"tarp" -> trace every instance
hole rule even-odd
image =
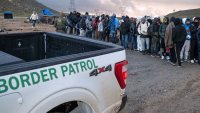
[[[42,12],[43,15],[48,16],[53,16],[53,13],[48,9],[43,9]]]
[[[10,11],[5,11],[4,14],[4,19],[13,19],[13,13]]]
[[[5,11],[4,14],[12,14],[10,15],[14,14],[10,11]]]

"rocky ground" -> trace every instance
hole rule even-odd
[[[150,56],[146,56],[136,52],[127,51],[127,58],[129,62],[129,75],[127,83],[127,87],[126,91],[128,96],[128,102],[125,108],[121,113],[200,113],[200,65],[196,64],[184,63],[182,68],[175,66],[169,65],[171,64],[167,62],[158,58],[153,58]]]

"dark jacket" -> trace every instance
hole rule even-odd
[[[172,33],[172,37],[173,41],[175,44],[180,42],[184,42],[186,39],[187,33],[183,25],[179,24],[180,25],[175,26],[175,28],[173,28]]]
[[[136,22],[135,24],[135,22],[131,22],[130,29],[130,34],[131,32],[134,36],[137,32]]]
[[[192,25],[190,28],[191,34],[192,39],[196,40],[197,38],[197,36],[196,35],[198,30],[197,30],[196,26]]]
[[[161,38],[165,38],[165,34],[167,26],[167,24],[163,23],[162,23],[159,28],[159,34]]]
[[[122,35],[128,34],[129,33],[130,25],[128,21],[129,20],[125,20],[125,21],[121,23],[120,30]]]

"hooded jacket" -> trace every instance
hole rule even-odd
[[[184,22],[184,27],[187,33],[187,37],[186,35],[187,40],[189,40],[193,37],[192,36],[190,29],[192,25],[190,19],[186,19],[185,24]],[[187,22],[190,21],[190,25],[187,25]]]
[[[185,28],[182,26],[181,21],[180,19],[176,19],[175,24],[175,28],[173,28],[172,35],[173,42],[176,44],[176,43],[183,42],[185,41],[187,33],[186,32]]]
[[[124,35],[128,34],[130,29],[130,25],[128,19],[126,18],[125,17],[124,22],[121,23],[120,30],[122,35]]]
[[[172,33],[172,31],[175,26],[173,21],[171,21],[167,27],[166,29],[165,36],[165,44],[166,48],[172,48],[173,46]]]
[[[113,30],[112,28],[114,27],[115,32],[116,31],[117,31],[119,24],[119,23],[118,19],[114,16],[111,17],[110,26],[110,30]]]

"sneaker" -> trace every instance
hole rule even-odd
[[[193,60],[191,60],[191,63],[194,64],[196,62]]]
[[[168,60],[170,60],[170,57],[168,56],[165,58]]]
[[[154,58],[156,56],[152,55],[150,56]]]
[[[183,66],[178,66],[176,67],[181,68]]]
[[[166,58],[163,56],[161,56],[161,59],[164,60]]]
[[[170,61],[171,65],[176,66],[176,64],[171,62]]]

